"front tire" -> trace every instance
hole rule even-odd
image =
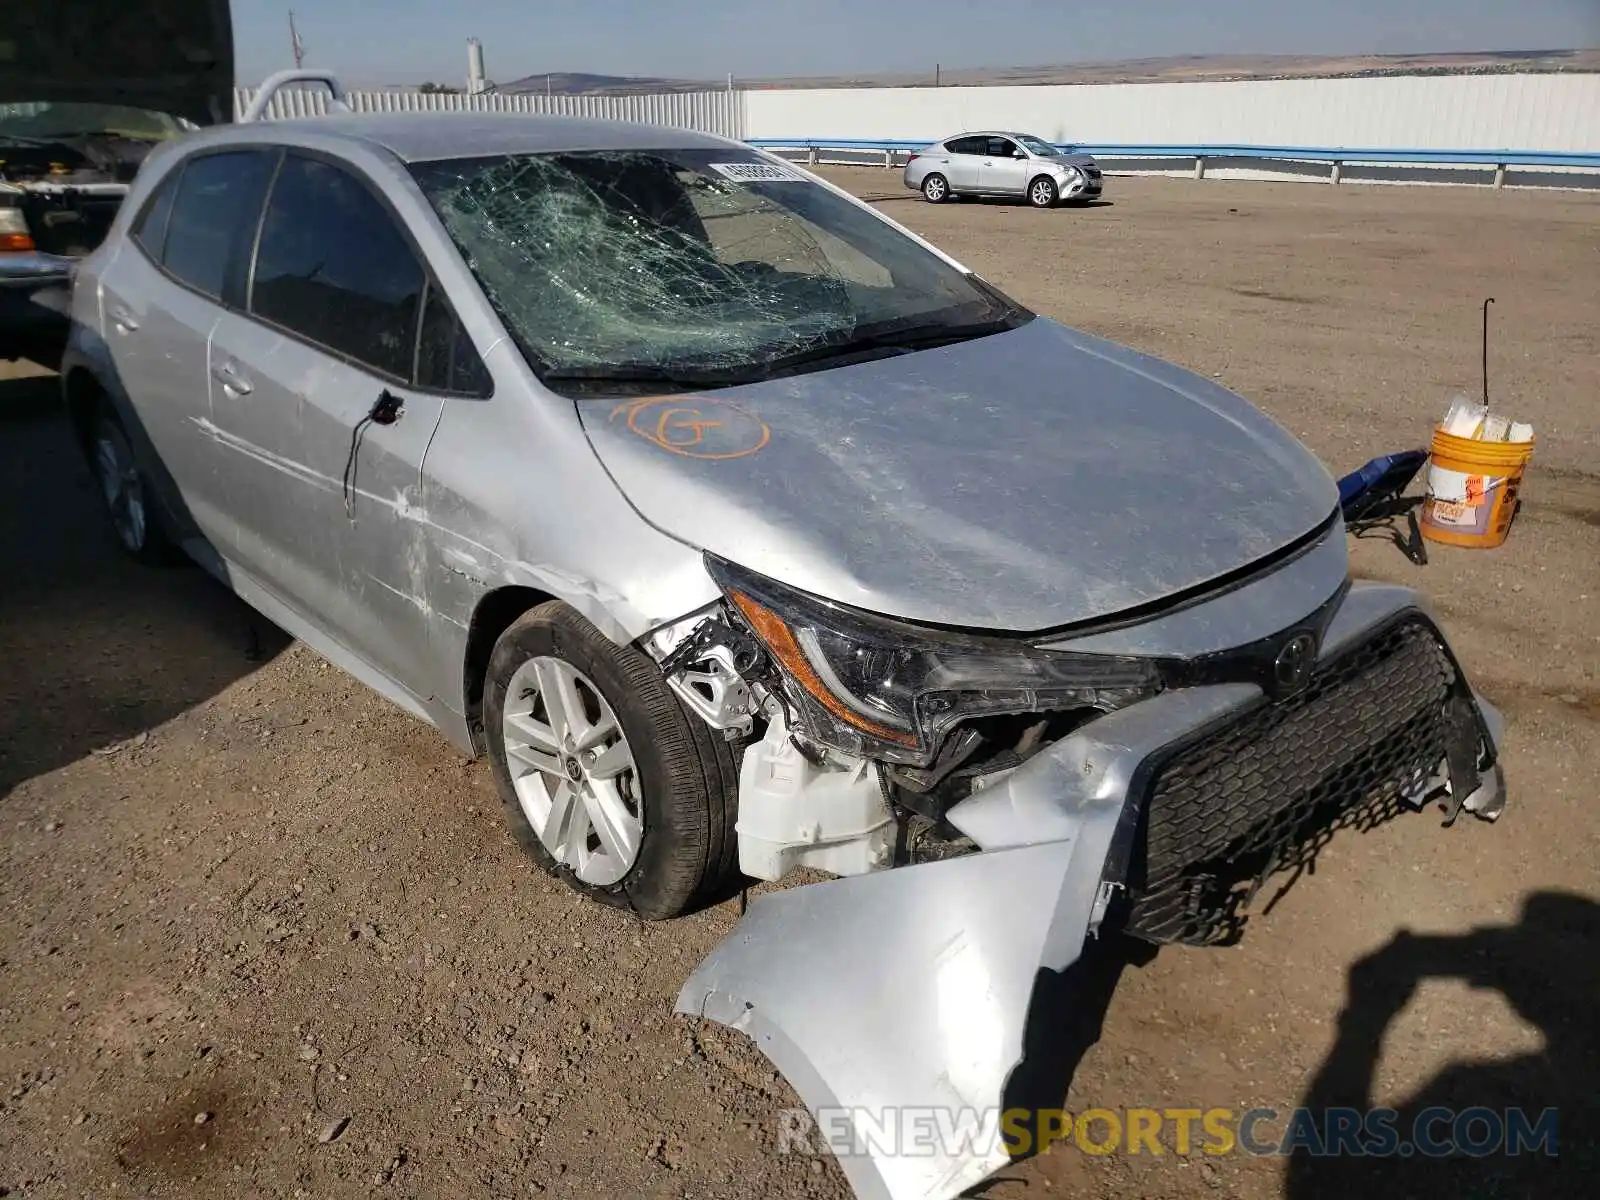
[[[727,743],[681,706],[655,664],[638,650],[612,642],[571,607],[554,600],[531,609],[503,632],[491,655],[485,687],[484,722],[493,771],[513,834],[539,866],[586,896],[653,920],[668,919],[719,896],[736,877],[736,765]]]
[[[1057,203],[1059,196],[1058,190],[1054,181],[1044,176],[1040,176],[1030,183],[1028,191],[1028,199],[1030,204],[1037,208],[1051,208]]]
[[[940,173],[932,173],[924,179],[921,189],[924,199],[930,203],[937,204],[942,203],[949,199],[951,195],[947,179]]]

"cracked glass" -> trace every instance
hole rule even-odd
[[[881,330],[932,329],[957,333],[1017,311],[1005,301],[875,215],[787,167],[728,150],[657,151],[653,150],[511,155],[421,163],[411,168],[442,222],[530,362],[547,378],[657,378],[668,371],[691,372],[696,380],[761,378],[764,369],[819,350],[844,349]]]

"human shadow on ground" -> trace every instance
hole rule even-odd
[[[1529,896],[1515,925],[1483,927],[1462,935],[1401,935],[1350,968],[1347,995],[1333,1047],[1300,1102],[1314,1112],[1337,1106],[1367,1112],[1372,1106],[1384,1034],[1424,979],[1453,979],[1501,993],[1523,1020],[1537,1027],[1546,1041],[1542,1050],[1510,1058],[1452,1063],[1394,1107],[1397,1153],[1381,1155],[1315,1155],[1299,1152],[1288,1158],[1285,1200],[1395,1200],[1436,1196],[1557,1199],[1594,1196],[1600,1161],[1595,1093],[1600,1067],[1600,904],[1580,895],[1546,890]],[[1516,1155],[1499,1146],[1477,1156],[1461,1152],[1438,1157],[1398,1149],[1420,1134],[1436,1145],[1455,1134],[1471,1147],[1486,1141],[1492,1125],[1486,1116],[1463,1126],[1455,1122],[1468,1109],[1488,1110],[1503,1122],[1507,1110],[1519,1109],[1535,1127],[1545,1110],[1555,1109],[1555,1157],[1533,1148]],[[1418,1128],[1418,1118],[1432,1108],[1440,1111]],[[1464,1005],[1459,1020],[1470,1023],[1474,1014]]]

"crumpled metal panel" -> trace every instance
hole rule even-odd
[[[1326,521],[1338,506],[1335,481],[1313,455],[1271,419],[1211,381],[1040,317],[1018,329],[946,347],[706,393],[617,403],[587,399],[577,404],[585,429],[618,486],[659,530],[804,591],[900,619],[986,630],[1035,631],[1103,618],[1209,583],[1285,548]],[[689,452],[680,443],[710,430]]]
[[[1334,521],[1320,541],[1268,573],[1228,589],[1198,603],[1181,606],[1147,620],[1043,643],[1044,648],[1091,653],[1163,656],[1186,658],[1223,651],[1279,633],[1296,621],[1320,609],[1349,580],[1348,536],[1341,522]]]
[[[739,926],[701,964],[679,993],[677,1011],[718,1021],[748,1034],[783,1073],[809,1109],[854,1108],[882,1127],[885,1110],[943,1108],[953,1114],[1004,1110],[1018,1080],[1039,1078],[1026,1048],[1036,1044],[1033,1020],[1065,1021],[1048,982],[1075,961],[1101,918],[1109,886],[1121,882],[1140,813],[1144,763],[1160,748],[1220,725],[1260,700],[1258,687],[1242,683],[1174,690],[1088,723],[951,809],[947,819],[982,848],[966,857],[807,886],[757,898]],[[902,1155],[879,1151],[864,1137],[865,1152],[840,1157],[846,1175],[862,1200],[949,1200],[1006,1164],[1009,1156],[997,1136],[928,1154]],[[1321,654],[1328,659],[1405,610],[1425,607],[1411,589],[1365,583],[1353,585],[1327,629]],[[1487,735],[1497,741],[1502,726],[1497,712],[1479,699]]]
[[[936,1106],[956,1114],[999,1110],[1012,1074],[1020,1067],[1036,989],[1046,973],[1060,972],[1076,960],[1095,921],[1100,884],[1138,763],[1154,746],[1253,700],[1259,692],[1247,684],[1175,692],[1098,720],[1032,759],[1004,780],[951,809],[950,820],[990,850],[960,858],[808,886],[757,898],[737,930],[702,963],[680,992],[677,1011],[710,1018],[750,1035],[812,1110],[843,1106],[881,1117],[888,1110]],[[1009,1160],[997,1137],[992,1142],[920,1155],[847,1154],[839,1161],[862,1200],[946,1200],[992,1173]]]
[[[1094,856],[1091,847],[1069,840],[822,883],[757,898],[736,932],[690,978],[679,997],[678,1011],[707,1017],[749,1035],[785,1076],[811,1111],[845,1105],[878,1115],[899,1108],[935,1105],[957,1111],[998,1107],[1004,1082],[1021,1055],[1024,1020],[1038,972],[1065,968],[1081,950],[1095,890],[1078,886],[1084,877],[1097,878],[1097,866],[1073,868]],[[861,1200],[939,1200],[957,1195],[1006,1163],[1005,1147],[997,1139],[968,1156],[841,1156],[840,1163]]]

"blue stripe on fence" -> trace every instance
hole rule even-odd
[[[1551,152],[1508,150],[1432,150],[1352,147],[1304,147],[1244,145],[1060,144],[1057,149],[1077,153],[1088,153],[1110,159],[1121,158],[1229,158],[1360,163],[1421,163],[1600,168],[1600,152]],[[934,140],[824,138],[749,138],[747,144],[766,149],[805,149],[871,151],[911,151],[934,145]]]

